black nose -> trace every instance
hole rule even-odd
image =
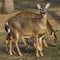
[[[42,14],[45,14],[45,12],[42,12]]]

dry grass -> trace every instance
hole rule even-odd
[[[23,56],[23,57],[18,56],[15,45],[13,43],[13,48],[15,49],[16,53],[15,55],[11,56],[10,55],[6,53],[6,46],[5,41],[6,33],[0,33],[0,60],[60,60],[60,36],[59,38],[60,34],[60,31],[58,31],[57,34],[58,38],[56,42],[57,46],[56,47],[50,46],[48,48],[44,47],[44,57],[39,57],[38,59],[35,55],[35,48],[33,46],[32,40],[31,42],[29,39],[28,44],[29,52],[26,52],[25,47],[22,41],[20,39],[19,42],[19,46],[22,52]],[[46,39],[47,40],[47,36]],[[49,40],[48,39],[48,41],[49,41]],[[48,43],[49,42],[47,42],[47,43]]]
[[[19,11],[16,11],[16,12],[9,14],[0,14],[0,32],[4,32],[5,21],[9,19],[11,17],[17,14]]]

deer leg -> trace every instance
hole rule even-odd
[[[26,41],[23,36],[21,38],[25,46],[26,46]]]
[[[6,40],[6,51],[8,54],[8,40]]]
[[[43,43],[42,45],[42,37],[40,37],[39,42],[40,50],[39,48],[40,52],[40,55],[43,56],[44,56],[43,52],[41,51],[43,50],[42,47]]]
[[[13,55],[12,50],[12,40],[10,40],[10,55]]]
[[[17,50],[20,56],[22,56],[22,54],[18,46],[18,41],[15,42]]]
[[[38,50],[38,36],[34,37],[36,38],[36,56],[39,57]]]
[[[28,44],[28,38],[24,38],[26,39],[26,44],[25,48],[26,46],[26,51],[29,52],[27,42]]]
[[[47,43],[43,34],[42,39],[44,40],[42,40],[45,47],[48,47]]]
[[[15,38],[16,38],[15,43],[17,50],[19,55],[22,56],[22,54],[18,46],[18,44],[19,34],[16,30],[15,35],[16,33]]]
[[[22,35],[22,39],[25,46],[26,48],[27,53],[28,51],[28,47],[26,43],[28,42],[28,38],[24,38]]]
[[[13,53],[16,54],[16,52],[15,52],[13,48],[12,50],[12,40],[14,39],[13,35],[10,35],[8,39],[10,42],[10,55],[13,55]],[[8,41],[6,41],[6,46],[8,44]],[[7,48],[8,47],[6,47],[6,48]]]
[[[14,47],[12,50],[13,54],[16,54],[15,49],[14,51]]]
[[[43,42],[44,46],[47,47],[49,46],[47,44],[45,39],[44,37]]]

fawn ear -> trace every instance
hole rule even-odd
[[[37,4],[37,8],[40,9],[41,9],[41,8],[40,4]]]
[[[45,9],[48,9],[50,5],[50,3],[47,3],[45,7]]]

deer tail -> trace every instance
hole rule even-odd
[[[7,21],[5,24],[5,30],[8,34],[9,32],[10,34],[11,30]]]

